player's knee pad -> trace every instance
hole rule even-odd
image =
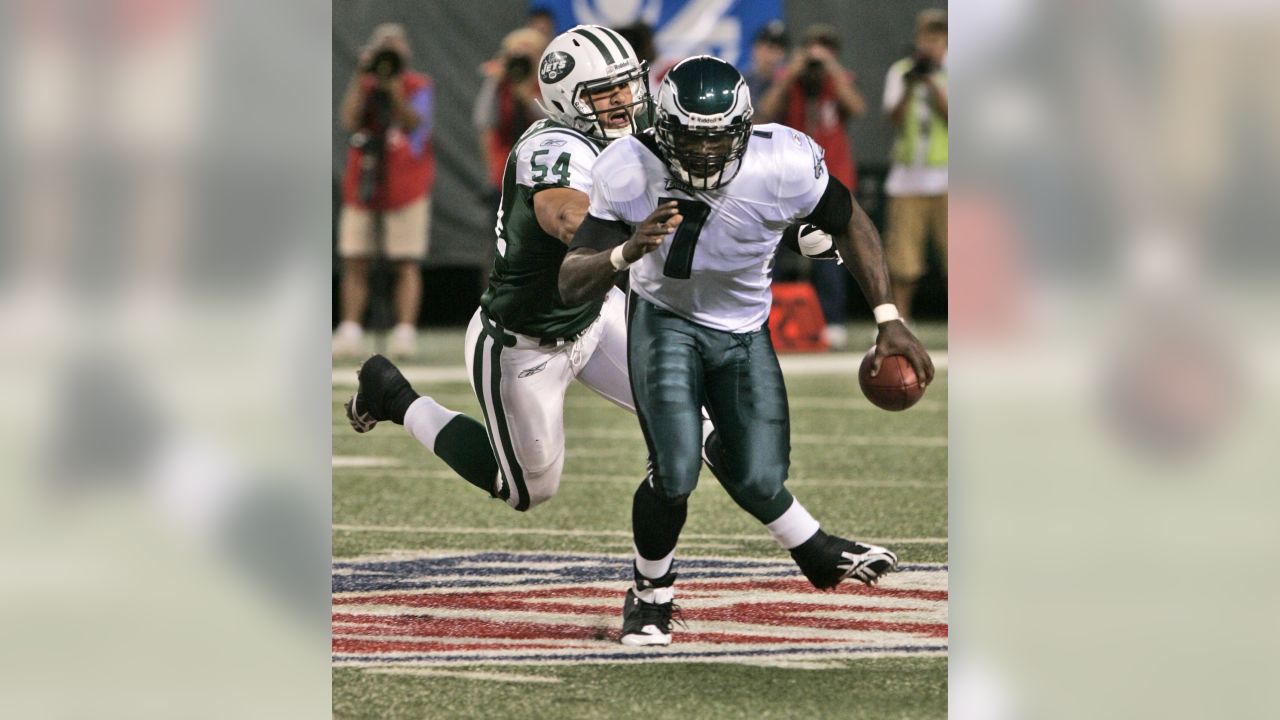
[[[688,481],[678,482],[668,479],[655,478],[655,497],[664,504],[672,506],[684,504],[696,485],[696,474],[692,483]]]
[[[559,444],[539,440],[535,440],[521,445],[518,451],[519,462],[524,473],[528,477],[554,475],[557,484],[564,461],[564,445],[562,439]]]
[[[659,492],[657,495],[659,500],[664,504],[673,507],[680,506],[686,504],[690,493],[684,493],[669,495],[663,492]]]
[[[517,497],[519,491],[513,492],[507,502],[519,511],[528,511],[549,500],[556,494],[562,474],[563,466],[563,453],[559,458],[549,467],[539,472],[525,472],[524,477],[524,486],[523,501]]]
[[[772,500],[783,487],[786,476],[786,467],[769,467],[749,470],[742,478],[735,488],[735,493],[738,497],[740,502],[751,503],[764,503]]]
[[[639,491],[647,494],[660,504],[673,507],[686,504],[689,496],[691,492],[681,492],[677,490],[673,492],[668,492],[665,486],[658,482],[651,484],[648,482],[642,482],[639,487]]]
[[[529,487],[529,494],[528,503],[524,511],[528,511],[554,497],[558,488],[558,482],[548,486]]]
[[[692,453],[687,453],[677,457],[660,458],[652,467],[654,483],[660,489],[660,493],[668,497],[683,495],[687,496],[696,486],[702,464],[699,448]]]

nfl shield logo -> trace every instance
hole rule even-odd
[[[873,589],[847,580],[836,592],[816,592],[789,562],[736,558],[684,558],[677,560],[677,600],[688,628],[678,629],[672,645],[659,653],[618,644],[623,596],[630,580],[630,559],[621,556],[486,552],[465,554],[423,555],[335,563],[333,579],[333,657],[335,666],[375,667],[468,664],[553,664],[646,661],[673,662],[790,663],[884,655],[935,655],[947,652],[947,575],[945,565],[907,565]]]

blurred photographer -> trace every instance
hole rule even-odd
[[[790,44],[785,25],[781,20],[773,20],[761,28],[754,37],[752,48],[752,60],[750,70],[745,76],[753,102],[760,102],[767,92],[776,74],[785,61]]]
[[[943,9],[924,10],[917,16],[913,54],[891,65],[886,77],[883,107],[894,129],[891,169],[885,187],[888,196],[885,243],[895,302],[904,318],[909,318],[917,284],[926,271],[926,241],[931,235],[944,276],[947,268],[948,117],[947,77],[944,65],[948,46],[947,15]]]
[[[422,296],[421,263],[427,255],[431,191],[435,172],[431,138],[434,99],[431,78],[411,69],[412,54],[404,27],[390,23],[378,26],[360,56],[339,108],[341,127],[351,135],[343,187],[343,205],[339,228],[339,253],[344,264],[341,285],[341,319],[332,345],[336,355],[360,355],[366,352],[361,321],[368,303],[370,262],[378,251],[377,232],[381,220],[383,254],[395,263],[395,327],[391,334],[390,353],[409,355],[416,350],[416,324]]]
[[[778,71],[760,103],[763,122],[777,122],[805,132],[825,150],[825,158],[829,172],[851,190],[856,190],[857,175],[853,152],[848,135],[848,122],[866,112],[866,103],[856,87],[854,74],[839,63],[840,42],[835,27],[818,23],[807,28],[802,45],[784,68]],[[817,291],[827,325],[826,338],[833,347],[842,348],[847,342],[846,323],[850,281],[847,271],[834,263],[813,263],[810,267],[811,281]]]
[[[504,39],[498,55],[486,65],[488,74],[477,97],[473,113],[473,121],[479,137],[487,174],[489,199],[496,210],[507,158],[516,141],[532,123],[545,117],[536,101],[539,91],[535,68],[549,40],[542,32],[530,26],[510,32]]]

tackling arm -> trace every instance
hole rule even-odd
[[[533,206],[538,223],[545,232],[557,238],[566,245],[570,244],[587,214],[589,199],[585,193],[568,187],[556,187],[540,190],[534,195]]]

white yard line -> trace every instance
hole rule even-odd
[[[946,490],[948,485],[944,477],[940,481],[918,480],[856,478],[791,478],[788,483],[797,483],[801,486],[811,486],[851,488],[916,488]],[[412,467],[348,467],[343,469],[353,474],[363,471],[376,472],[380,478],[407,478],[415,480],[450,480],[458,477],[452,470]],[[636,481],[633,476],[625,474],[602,475],[568,472],[562,474],[562,480],[576,484],[623,484],[634,485]]]
[[[794,433],[790,436],[792,444],[807,445],[823,445],[880,447],[947,447],[948,437],[940,435],[914,436],[833,435]],[[626,428],[612,429],[606,428],[584,428],[572,430],[573,437],[577,439],[610,440],[638,439],[641,435],[635,428]],[[363,467],[357,459],[345,467]]]
[[[391,667],[387,668],[366,668],[364,672],[377,674],[422,676],[435,677],[447,677],[491,682],[546,683],[554,684],[562,682],[559,678],[545,676],[494,672],[441,670],[418,667]]]
[[[806,355],[783,355],[778,358],[784,374],[794,376],[839,373],[856,373],[862,358],[861,354],[839,353]],[[465,366],[420,366],[413,365],[400,368],[410,383],[468,382]],[[356,369],[347,367],[333,370],[332,383],[334,387],[356,387]],[[945,372],[950,362],[947,351],[931,354],[936,370]]]
[[[402,464],[400,460],[390,457],[336,455],[332,457],[332,467],[339,468],[395,467]]]
[[[632,537],[631,531],[609,531],[565,530],[545,528],[491,528],[400,526],[333,524],[333,531],[349,532],[414,533],[456,535],[531,535],[555,537]],[[751,540],[767,541],[770,537],[766,534],[705,534],[687,533],[681,535],[681,540],[730,540],[734,541]],[[861,541],[877,544],[944,544],[948,542],[947,537],[916,537],[912,538],[857,538]]]

